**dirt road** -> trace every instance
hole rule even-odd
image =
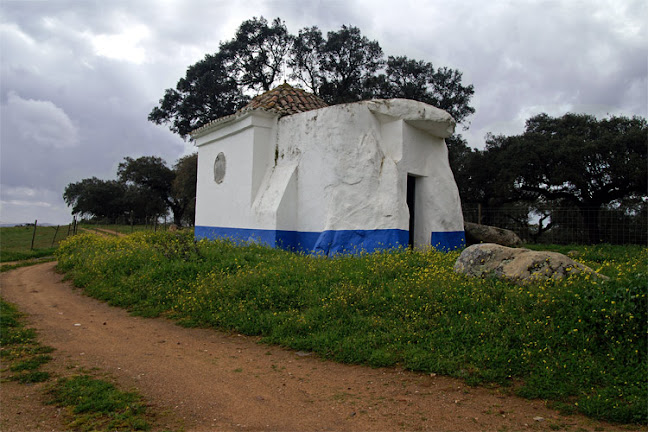
[[[531,401],[505,395],[495,390],[468,387],[455,379],[412,373],[393,368],[374,369],[366,367],[342,365],[320,360],[317,356],[259,344],[255,338],[227,334],[207,329],[185,329],[165,319],[148,319],[131,316],[126,312],[85,296],[54,272],[54,262],[14,270],[0,275],[2,297],[30,315],[32,325],[38,329],[42,343],[56,348],[54,355],[62,368],[99,368],[112,376],[126,389],[137,389],[162,415],[160,428],[183,426],[186,431],[237,431],[246,430],[316,431],[325,430],[354,431],[441,430],[445,431],[508,430],[622,430],[622,428],[600,423],[578,416],[562,416],[546,407],[542,401]],[[3,392],[3,401],[9,396]]]
[[[113,236],[121,237],[126,235],[117,231],[99,228],[95,228],[91,229],[82,227],[80,230],[85,232],[90,233],[96,234],[105,237],[115,237]]]

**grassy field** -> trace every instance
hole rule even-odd
[[[57,232],[56,226],[38,226],[34,240],[33,251],[31,248],[34,230],[33,226],[5,227],[0,227],[0,262],[18,261],[49,256],[53,255],[56,248],[61,241],[68,237],[68,225],[60,226]],[[154,231],[153,225],[146,226],[142,225],[116,225],[102,224],[80,223],[77,228],[78,233],[84,230],[97,231],[97,229],[103,229],[128,234],[135,232],[139,232]],[[163,225],[158,225],[156,230],[164,230],[168,228]]]
[[[130,234],[136,232],[159,231],[165,231],[168,229],[168,225],[159,224],[156,228],[152,225],[134,225],[104,224],[80,223],[78,228],[84,228],[93,231],[97,229],[103,229],[111,231],[115,231],[124,234]]]
[[[52,359],[53,348],[40,344],[33,329],[26,327],[21,313],[12,305],[0,299],[0,358],[2,358],[2,378],[26,384],[51,381],[46,390],[50,403],[66,409],[65,419],[71,431],[94,431],[98,432],[146,430],[151,429],[146,417],[146,407],[139,395],[131,392],[123,392],[107,381],[88,375],[78,375],[55,379],[47,372],[39,370]]]
[[[332,259],[300,255],[255,245],[237,246],[227,242],[194,242],[191,233],[140,233],[120,238],[101,238],[91,235],[79,235],[63,243],[57,253],[59,268],[90,295],[145,316],[169,316],[185,325],[210,327],[261,336],[265,342],[316,352],[326,359],[377,366],[400,365],[411,370],[459,377],[474,385],[500,385],[521,396],[551,400],[557,407],[602,419],[630,423],[648,423],[647,321],[648,251],[645,247],[596,246],[552,248],[565,252],[576,249],[579,261],[612,278],[607,282],[597,282],[585,276],[523,286],[492,279],[474,280],[451,271],[458,253],[396,251],[358,256],[342,256]]]
[[[36,235],[34,239],[34,249],[31,250],[32,239],[34,231],[34,226],[4,227],[0,227],[0,262],[16,261],[53,255],[54,252],[59,243],[67,237],[68,233],[68,226],[65,225],[56,230],[56,226],[50,226],[44,227],[38,226],[36,230]]]

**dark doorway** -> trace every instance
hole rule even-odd
[[[408,174],[407,181],[407,205],[409,209],[409,247],[412,248],[414,247],[415,219],[415,215],[416,177]]]

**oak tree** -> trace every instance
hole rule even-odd
[[[178,81],[175,89],[167,89],[158,106],[154,107],[148,117],[149,121],[159,124],[167,124],[170,130],[185,139],[191,131],[210,122],[215,119],[231,114],[243,106],[249,101],[249,97],[244,94],[241,87],[230,70],[229,59],[223,53],[217,53],[213,55],[207,54],[204,59],[189,67],[185,76]]]
[[[64,191],[63,198],[67,205],[72,207],[72,213],[82,217],[86,216],[106,219],[112,223],[116,221],[118,217],[122,216],[126,210],[127,206],[124,198],[126,190],[125,186],[121,183],[117,181],[106,181],[94,177],[68,184]]]
[[[581,214],[591,243],[600,243],[603,239],[599,227],[600,211],[607,206],[629,201],[640,202],[648,199],[648,128],[646,119],[614,116],[600,120],[591,115],[568,113],[561,117],[554,118],[546,114],[540,114],[527,120],[524,134],[491,140],[491,146],[486,149],[490,159],[487,165],[499,171],[492,181],[498,186],[494,190],[498,195],[517,194],[527,199],[533,199],[576,207]]]

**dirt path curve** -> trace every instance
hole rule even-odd
[[[335,364],[307,354],[259,344],[255,338],[226,334],[212,330],[182,328],[167,320],[132,317],[122,310],[84,296],[54,272],[55,262],[17,269],[0,275],[2,297],[15,304],[30,316],[34,327],[38,329],[42,343],[56,348],[55,356],[64,360],[69,367],[99,368],[107,372],[127,389],[136,388],[159,410],[165,410],[188,431],[229,431],[252,430],[309,431],[331,430],[348,431],[446,430],[451,431],[496,430],[615,430],[620,428],[575,416],[566,417],[546,408],[541,401],[529,401],[501,394],[494,390],[467,387],[459,381],[443,377],[417,374],[393,368],[374,369],[366,367]]]
[[[122,237],[127,235],[117,231],[100,228],[80,228],[82,231],[99,235],[105,237],[115,237],[113,236]]]

